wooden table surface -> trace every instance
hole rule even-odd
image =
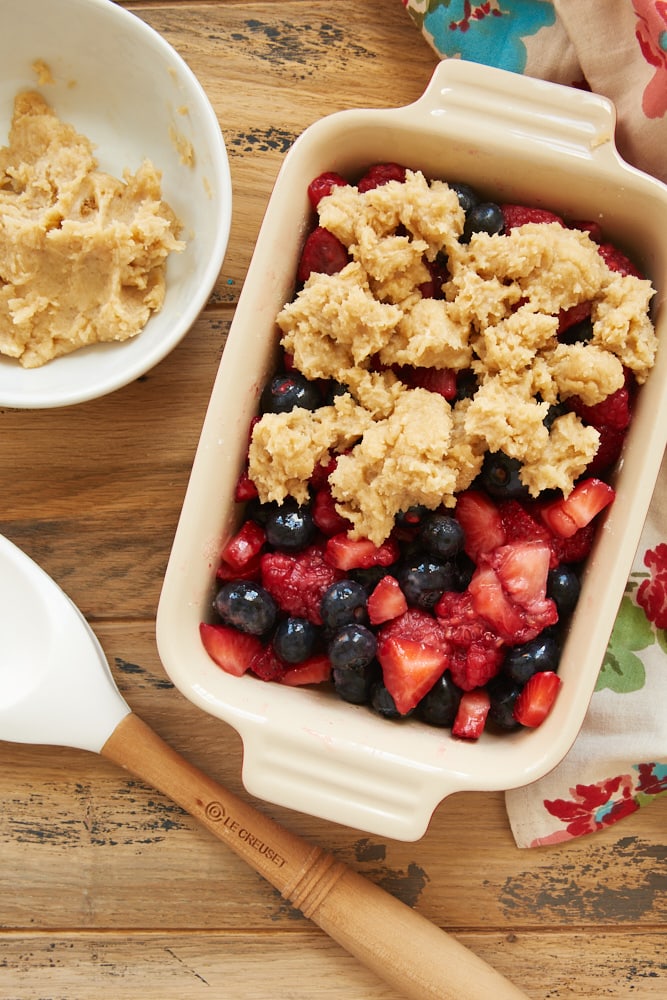
[[[405,105],[420,96],[437,61],[397,0],[249,0],[158,0],[125,5],[164,35],[194,69],[213,103],[226,138],[234,184],[234,219],[228,252],[215,293],[184,342],[151,373],[105,399],[53,411],[0,410],[0,459],[4,473],[2,532],[43,565],[71,596],[98,633],[120,688],[132,708],[188,759],[247,799],[240,780],[241,745],[235,731],[189,704],[168,681],[155,649],[154,622],[161,583],[207,401],[272,182],[293,138],[318,117],[347,107]],[[170,801],[95,755],[78,751],[0,744],[0,999],[5,1000],[71,1000],[96,997],[186,1000],[213,997],[229,1000],[391,1000],[397,995],[280,899],[279,895]],[[562,846],[526,851],[515,848],[501,794],[459,793],[440,804],[426,837],[415,843],[398,843],[260,803],[258,808],[327,849],[449,931],[515,982],[531,999],[667,997],[664,923],[667,912],[667,796],[604,832]]]

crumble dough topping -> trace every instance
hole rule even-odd
[[[293,355],[295,367],[310,379],[335,379],[348,389],[333,405],[281,415],[265,414],[254,427],[249,454],[249,473],[263,501],[306,500],[312,470],[339,456],[329,479],[338,512],[353,522],[352,535],[380,543],[391,533],[397,513],[413,505],[454,507],[457,493],[471,485],[480,471],[485,451],[502,451],[522,463],[521,478],[533,497],[554,487],[567,495],[598,449],[599,433],[571,411],[557,417],[548,429],[543,420],[550,405],[576,394],[588,405],[598,403],[623,385],[625,367],[643,384],[654,362],[657,342],[648,309],[654,290],[648,280],[619,274],[608,267],[588,233],[551,223],[528,223],[502,235],[474,234],[467,245],[459,242],[465,220],[455,192],[442,181],[427,182],[420,172],[407,171],[405,182],[392,181],[362,194],[353,186],[337,187],[318,204],[319,222],[346,246],[352,261],[336,275],[312,274],[294,300],[284,306],[277,318],[283,348]],[[391,365],[474,371],[479,385],[472,398],[448,403],[441,395],[405,385]],[[559,313],[583,303],[592,303],[592,340],[569,345],[558,341]],[[431,278],[423,260],[434,261],[438,254],[447,255],[449,276],[442,299],[423,298],[419,286]]]
[[[160,174],[148,160],[133,175],[126,171],[122,181],[98,170],[91,142],[59,119],[38,93],[27,91],[16,96],[8,146],[0,149],[0,353],[16,359],[24,368],[34,368],[88,344],[104,341],[123,341],[141,332],[152,312],[161,309],[165,293],[164,264],[169,253],[184,248],[178,238],[180,226],[170,207],[162,200]]]

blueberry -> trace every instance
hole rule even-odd
[[[367,620],[367,613],[366,609],[368,595],[366,589],[361,583],[351,579],[344,579],[333,584],[324,592],[320,605],[320,615],[325,628],[335,630],[347,624],[356,623],[364,624]]]
[[[385,718],[394,720],[404,718],[398,710],[392,696],[382,681],[377,681],[372,685],[370,695],[370,705],[375,712]]]
[[[504,217],[501,209],[497,204],[490,202],[480,202],[467,211],[463,234],[460,242],[468,243],[472,235],[477,232],[481,232],[493,235],[502,233],[504,229]]]
[[[445,562],[424,554],[398,566],[396,573],[398,581],[409,605],[428,610],[432,609],[444,591],[456,589],[457,583],[456,564],[452,561]]]
[[[429,552],[442,559],[447,560],[453,558],[461,550],[464,540],[464,531],[458,521],[451,515],[440,513],[431,513],[421,522],[419,530],[419,539],[424,548]]]
[[[504,674],[517,683],[523,685],[535,673],[542,671],[557,671],[561,654],[561,643],[555,630],[545,629],[536,637],[523,644],[510,648],[506,653],[502,668]]]
[[[358,704],[366,704],[369,700],[372,687],[381,677],[381,669],[376,659],[363,666],[344,666],[333,668],[332,675],[335,691],[341,699],[349,703]]]
[[[354,668],[358,669],[370,664],[375,657],[377,645],[375,636],[366,626],[354,623],[342,626],[333,636],[329,643],[327,651],[333,670],[344,668]]]
[[[410,528],[418,527],[426,516],[430,513],[429,509],[422,505],[414,505],[401,512],[396,515],[396,524],[401,527]]]
[[[269,510],[264,521],[264,526],[268,543],[273,547],[282,550],[294,551],[304,548],[312,539],[315,532],[315,526],[309,505],[299,505],[292,497],[287,497],[281,505],[276,505]]]
[[[486,452],[479,477],[482,487],[492,496],[498,499],[519,499],[529,497],[528,489],[520,479],[521,464],[517,459],[507,456],[502,450],[494,452]]]
[[[515,702],[521,691],[523,685],[518,683],[509,676],[500,674],[491,679],[486,686],[490,700],[489,719],[502,728],[508,730],[516,729],[521,726],[514,717],[513,713]]]
[[[566,404],[562,403],[550,405],[542,422],[549,432],[555,421],[569,411]]]
[[[456,400],[473,398],[479,387],[479,381],[477,376],[473,370],[469,369],[465,369],[457,373],[456,384]]]
[[[457,195],[460,206],[466,214],[476,205],[479,203],[479,198],[474,189],[465,183],[450,182],[449,186]]]
[[[450,673],[446,671],[435,683],[428,693],[422,698],[417,707],[416,712],[420,719],[429,725],[441,727],[451,727],[454,721],[462,695],[462,691],[451,679]]]
[[[587,343],[594,337],[592,319],[589,317],[570,326],[559,335],[558,340],[562,343],[571,345],[578,343]]]
[[[547,595],[553,599],[558,609],[559,618],[566,618],[573,612],[577,604],[581,587],[579,576],[571,566],[562,564],[549,572],[547,579]]]
[[[224,584],[217,593],[214,602],[215,608],[223,623],[234,627],[243,632],[258,636],[264,635],[272,629],[277,617],[277,606],[269,592],[262,586],[252,581],[236,580]]]
[[[274,375],[267,383],[260,397],[260,413],[283,413],[288,412],[297,407],[314,410],[321,406],[321,398],[317,385],[297,371],[291,371]]]
[[[283,662],[291,664],[298,664],[309,658],[315,651],[320,633],[316,625],[305,619],[297,617],[288,617],[279,622],[274,633],[272,642],[275,653]]]

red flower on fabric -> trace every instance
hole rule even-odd
[[[667,544],[661,543],[654,548],[646,551],[644,557],[644,563],[651,572],[650,578],[641,582],[636,595],[637,602],[644,611],[648,619],[661,629],[667,629]]]
[[[662,118],[667,111],[667,15],[667,0],[633,0],[633,5],[638,21],[635,33],[642,54],[647,63],[655,68],[655,74],[645,89],[642,101],[642,109],[648,118]]]
[[[637,783],[636,791],[648,795],[659,795],[667,792],[667,772],[665,767],[661,767],[655,763],[645,763],[637,765],[637,770],[639,775],[639,779]]]
[[[571,838],[594,832],[608,826],[640,808],[633,797],[633,783],[630,775],[621,775],[590,785],[576,785],[571,791],[572,796],[570,800],[560,799],[544,801],[545,809],[552,815],[566,823],[566,830]]]

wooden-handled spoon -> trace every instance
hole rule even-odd
[[[0,624],[4,649],[0,670],[0,740],[76,747],[101,754],[170,797],[272,884],[291,903],[408,1000],[528,1000],[526,994],[437,926],[326,852],[286,830],[191,765],[131,711],[117,689],[101,646],[80,612],[54,581],[20,550],[0,534]]]

